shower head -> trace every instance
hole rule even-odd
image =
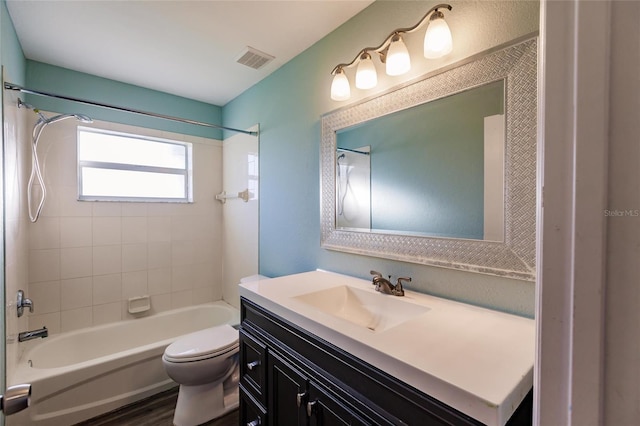
[[[19,98],[18,99],[18,108],[24,107],[28,109],[32,109],[33,111],[34,107],[32,105],[27,103],[23,101]]]
[[[337,158],[337,162],[338,161],[341,159],[346,157],[346,154],[345,153],[341,153]]]

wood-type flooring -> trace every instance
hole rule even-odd
[[[169,390],[105,414],[77,424],[77,426],[173,426],[173,416],[178,393],[178,387]],[[234,410],[223,417],[203,424],[207,426],[237,426],[239,423],[238,410]]]

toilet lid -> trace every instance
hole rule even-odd
[[[210,328],[182,336],[166,348],[164,353],[164,357],[167,361],[174,362],[186,362],[209,358],[228,351],[238,346],[239,332],[228,324],[223,325]]]

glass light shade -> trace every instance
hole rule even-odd
[[[331,89],[331,99],[337,101],[342,101],[350,99],[350,87],[349,82],[343,70],[339,70],[335,75],[332,82]]]
[[[443,17],[438,17],[438,18],[431,20],[427,28],[424,41],[424,57],[428,59],[434,59],[439,58],[451,52],[452,50],[452,38],[450,30],[446,22]]]
[[[410,59],[408,51],[400,35],[394,37],[388,49],[386,60],[386,73],[391,76],[401,75],[409,71],[411,66],[410,63]]]
[[[369,89],[375,87],[377,84],[377,75],[375,67],[370,55],[367,54],[360,62],[358,65],[355,80],[355,84],[357,88],[362,89]]]

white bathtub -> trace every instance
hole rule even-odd
[[[22,356],[12,382],[17,383],[32,383],[31,406],[22,412],[7,418],[8,425],[70,425],[109,411],[175,386],[165,373],[161,359],[164,349],[178,337],[199,330],[221,324],[239,324],[239,310],[223,302],[214,302],[165,312],[147,317],[64,333],[25,343],[31,346]]]

